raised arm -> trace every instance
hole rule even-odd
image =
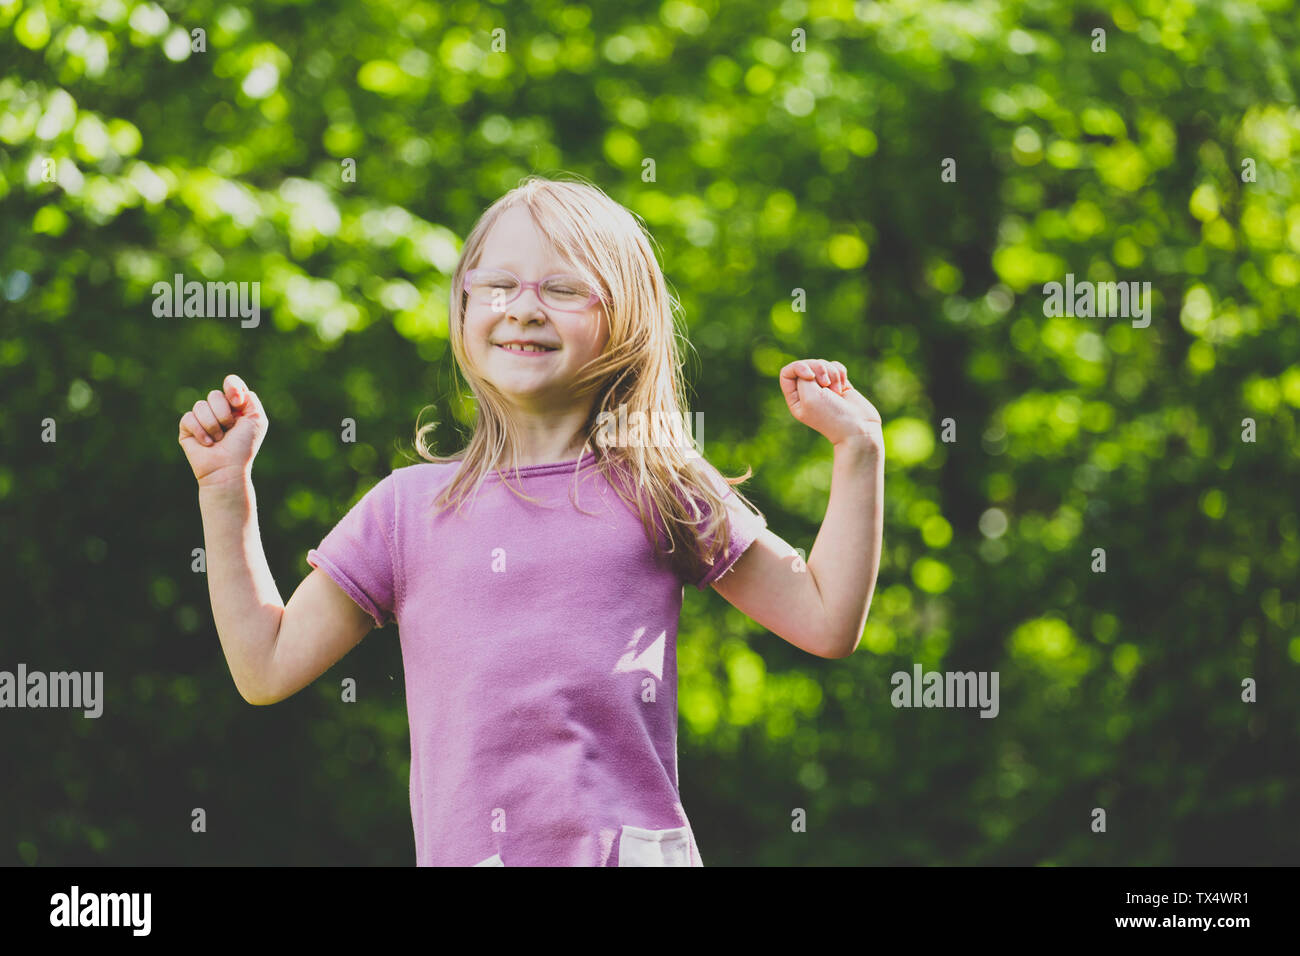
[[[284,605],[269,569],[260,539],[251,473],[252,463],[269,425],[258,397],[233,374],[181,419],[178,439],[198,482],[209,588],[215,626],[235,685],[243,698],[255,706],[273,703],[288,697],[326,671],[373,627],[373,620],[324,573],[313,570]]]
[[[266,561],[258,530],[254,490],[250,480],[220,485],[201,485],[199,495],[203,518],[208,577],[214,620],[230,672],[240,694],[250,705],[270,705],[293,695],[331,668],[374,627],[374,621],[328,575],[316,568],[300,583],[287,604],[283,603]]]
[[[801,649],[823,658],[844,658],[856,650],[866,623],[878,573],[883,539],[884,452],[880,416],[869,402],[848,384],[846,372],[841,364],[807,360],[789,365],[782,373],[782,384],[793,416],[832,440],[834,458],[830,498],[824,519],[806,564],[789,544],[766,528],[727,573],[714,582],[713,588],[746,616]]]

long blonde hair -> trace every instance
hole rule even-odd
[[[510,486],[498,468],[508,452],[511,471],[517,470],[520,440],[503,395],[476,370],[465,344],[463,326],[468,299],[463,289],[465,273],[478,264],[487,235],[504,211],[522,204],[564,259],[575,265],[598,292],[609,323],[609,340],[602,353],[582,368],[572,388],[575,396],[597,395],[584,429],[584,453],[595,451],[597,467],[622,499],[637,513],[657,556],[666,556],[684,581],[698,581],[728,543],[729,527],[722,489],[740,484],[752,476],[752,470],[721,485],[686,441],[610,443],[606,440],[612,418],[640,410],[649,421],[682,423],[685,391],[678,337],[690,348],[675,324],[681,314],[680,303],[670,293],[645,228],[633,214],[594,185],[576,176],[572,181],[529,176],[485,210],[466,238],[451,284],[449,330],[454,362],[477,402],[473,434],[464,450],[450,456],[437,456],[426,445],[424,434],[439,423],[417,426],[415,441],[419,456],[432,463],[462,463],[457,473],[433,503],[435,510],[454,505],[457,512],[493,470],[514,493],[529,501],[537,500]]]

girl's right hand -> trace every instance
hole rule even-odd
[[[225,377],[222,391],[213,390],[180,419],[178,439],[200,487],[244,480],[251,472],[251,466],[268,428],[269,423],[259,399],[236,374]]]

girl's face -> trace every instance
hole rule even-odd
[[[465,345],[482,374],[499,390],[522,405],[559,407],[574,404],[569,386],[583,365],[600,355],[608,340],[608,324],[601,302],[577,312],[554,308],[540,300],[537,289],[526,289],[512,302],[503,305],[500,295],[496,304],[470,296],[464,321]],[[573,265],[554,256],[526,208],[518,205],[506,211],[490,231],[477,264],[478,269],[508,270],[522,282],[535,282],[556,275],[579,275]],[[552,347],[550,352],[511,352],[504,345],[517,340]]]

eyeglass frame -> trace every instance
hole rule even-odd
[[[510,270],[502,268],[494,269],[476,268],[467,271],[463,283],[463,290],[467,296],[471,296],[470,285],[475,273],[496,272],[505,273],[513,278],[519,286],[516,294],[502,305],[508,306],[518,300],[526,290],[533,289],[538,300],[543,306],[570,313],[587,311],[598,302],[604,301],[598,291],[592,290],[586,303],[577,308],[571,309],[550,305],[541,298],[541,286],[550,279],[559,278],[570,278],[577,279],[585,284],[589,284],[585,279],[572,273],[555,273],[533,282],[526,282]]]

